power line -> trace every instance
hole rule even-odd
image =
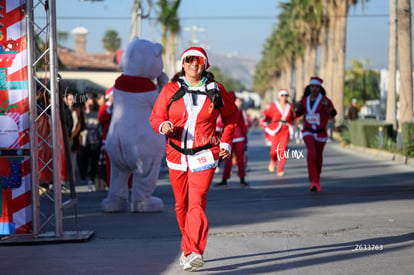
[[[261,16],[209,16],[187,17],[180,17],[180,20],[266,20],[273,19],[271,20],[277,19],[277,15],[269,16],[271,15],[265,16]],[[96,17],[74,16],[58,16],[57,19],[60,20],[131,20],[131,18],[126,16],[118,17]],[[387,18],[390,16],[387,14],[368,14],[366,15],[349,15],[346,17],[351,18]],[[158,20],[158,17],[150,17],[143,19],[154,20]],[[47,17],[37,17],[43,19]]]

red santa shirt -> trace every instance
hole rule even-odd
[[[111,101],[107,101],[99,107],[98,118],[99,121],[102,126],[103,130],[103,134],[102,138],[105,142],[109,128],[112,115],[113,104],[111,99]],[[105,91],[105,99],[109,100],[109,97],[112,97],[113,93],[113,87],[109,88]]]
[[[326,142],[328,138],[326,128],[331,112],[336,113],[336,111],[330,99],[320,93],[312,104],[311,99],[310,95],[303,98],[301,102],[304,109],[299,112],[304,112],[304,123],[303,136],[311,135],[318,141],[322,142]],[[328,105],[328,106],[324,105],[323,102],[325,99]]]
[[[232,143],[243,142],[247,143],[247,129],[243,115],[243,114],[242,110],[238,110],[237,113],[238,121],[237,126],[234,130]]]
[[[184,149],[194,149],[203,147],[210,143],[212,144],[210,149],[217,164],[220,148],[223,148],[231,152],[231,145],[233,137],[233,131],[237,124],[237,108],[225,89],[220,83],[212,82],[207,85],[217,85],[224,103],[220,110],[223,123],[223,131],[220,141],[216,134],[216,124],[219,111],[207,96],[208,95],[187,93],[181,98],[171,104],[170,108],[168,108],[173,96],[180,87],[178,82],[170,82],[165,85],[160,94],[155,104],[150,118],[150,122],[154,131],[161,133],[161,129],[164,123],[171,122],[174,126],[174,132],[168,136],[167,149],[166,147],[168,167],[175,170],[186,171],[188,167],[188,156],[180,152],[172,146]],[[194,90],[203,91],[205,85],[198,87],[188,87],[189,90]]]
[[[287,106],[284,111],[278,102],[273,103],[263,114],[262,121],[266,121],[271,120],[271,122],[265,127],[265,131],[268,135],[273,136],[279,133],[289,133],[289,125],[293,124],[294,117],[295,117],[293,108],[292,108],[291,104],[287,104]]]
[[[105,102],[105,104],[102,104],[99,108],[98,119],[101,124],[103,128],[103,134],[102,139],[105,140],[106,140],[107,135],[109,128],[110,123],[112,116],[112,104],[108,102]]]

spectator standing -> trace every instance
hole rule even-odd
[[[355,98],[353,98],[351,102],[351,106],[349,107],[347,116],[348,122],[352,121],[353,120],[357,120],[358,118],[358,112],[359,114],[357,103],[357,99]]]
[[[85,125],[85,129],[86,133],[83,141],[82,142],[82,148],[80,152],[80,174],[82,180],[87,180],[88,184],[88,190],[89,192],[93,191],[94,182],[97,173],[100,150],[101,143],[102,137],[102,133],[101,126],[98,119],[98,106],[94,94],[88,94],[86,102],[84,106]]]

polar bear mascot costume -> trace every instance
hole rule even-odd
[[[107,196],[101,203],[102,212],[122,212],[127,211],[129,194],[128,189],[128,177],[133,174],[130,206],[131,212],[158,212],[163,210],[163,201],[159,198],[151,196],[155,189],[165,151],[165,137],[154,132],[150,125],[149,120],[152,109],[162,86],[168,82],[167,74],[163,73],[162,48],[161,44],[155,43],[135,37],[128,45],[122,56],[122,61],[123,74],[117,78],[113,87],[113,114],[106,141],[105,148],[110,159],[111,167],[110,178],[111,182]],[[158,87],[153,83],[156,78]]]

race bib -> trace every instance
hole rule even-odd
[[[193,155],[188,155],[188,163],[189,167],[192,172],[198,172],[206,170],[215,167],[215,161],[213,155],[211,151],[207,149],[199,152]]]
[[[320,125],[320,117],[319,113],[315,114],[307,114],[305,118],[308,123],[314,125]]]

